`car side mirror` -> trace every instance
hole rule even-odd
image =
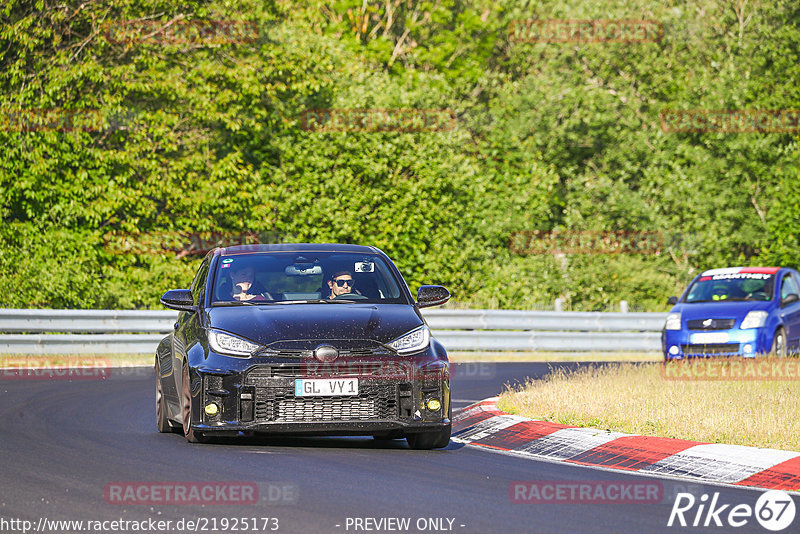
[[[417,298],[417,304],[420,308],[440,305],[445,303],[450,299],[451,295],[449,291],[445,287],[437,285],[423,285],[418,289]]]
[[[182,311],[195,311],[196,309],[190,289],[174,289],[166,292],[160,299],[161,304],[171,309]]]
[[[667,303],[669,305],[676,305],[678,302],[678,297],[674,296],[672,296],[668,298]]]
[[[800,301],[800,296],[797,295],[799,294],[792,293],[781,299],[781,304],[780,302],[781,308],[798,301],[799,299]]]

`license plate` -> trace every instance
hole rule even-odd
[[[351,379],[295,379],[295,396],[353,396],[358,395],[358,378]]]
[[[725,332],[702,332],[692,334],[691,338],[691,342],[695,344],[723,343],[727,343],[729,340],[729,333]]]

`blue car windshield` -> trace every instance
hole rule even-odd
[[[732,273],[710,276],[703,276],[693,283],[689,290],[685,299],[686,303],[730,301],[767,301],[772,299],[774,287],[775,274],[753,273]]]
[[[409,303],[400,288],[400,284],[385,261],[378,255],[371,254],[316,252],[271,252],[223,255],[218,260],[214,280],[213,305],[297,303],[323,301],[338,303],[354,302],[365,303]]]

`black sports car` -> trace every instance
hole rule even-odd
[[[446,303],[451,294],[442,286],[421,286],[415,302],[404,280],[392,261],[379,249],[365,246],[322,244],[283,244],[275,245],[248,245],[214,249],[206,255],[189,289],[168,290],[161,298],[162,305],[181,311],[173,332],[160,341],[156,354],[156,417],[159,432],[182,431],[190,443],[202,441],[209,437],[256,433],[322,435],[371,435],[378,439],[406,439],[412,449],[427,449],[447,446],[451,431],[449,365],[445,349],[432,336],[418,308]]]

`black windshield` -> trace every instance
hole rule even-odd
[[[400,288],[400,284],[383,258],[375,254],[308,252],[270,253],[222,255],[217,262],[212,300],[214,305],[340,302],[381,303],[409,303]]]

